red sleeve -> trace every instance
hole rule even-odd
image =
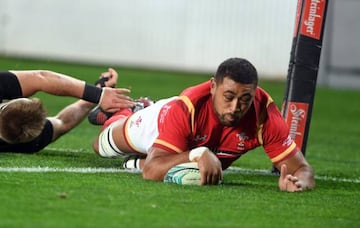
[[[295,143],[291,138],[289,134],[289,130],[288,126],[285,121],[280,112],[274,103],[270,103],[267,109],[267,117],[264,123],[263,128],[263,135],[262,133],[263,141],[263,145],[266,152],[269,157],[273,163],[277,163],[286,159],[290,157],[295,154],[298,149]]]
[[[180,153],[188,149],[188,140],[191,133],[191,129],[190,114],[187,106],[179,99],[170,102],[163,107],[160,111],[158,119],[158,136],[153,145],[155,147],[163,149],[171,152]]]

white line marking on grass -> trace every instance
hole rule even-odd
[[[251,174],[255,174],[269,176],[273,176],[276,174],[270,173],[272,172],[268,170],[254,169],[246,169],[238,167],[230,167],[224,172],[230,173],[234,173]],[[315,179],[320,180],[330,181],[339,182],[359,183],[360,183],[360,178],[350,179],[345,178],[341,178],[326,176],[321,176],[315,175]]]
[[[133,170],[128,170],[117,168],[100,168],[86,167],[82,168],[76,167],[65,168],[43,167],[0,167],[0,172],[27,172],[31,173],[52,172],[56,172],[79,173],[140,173],[139,171]],[[229,167],[224,173],[230,173],[253,174],[269,176],[275,176],[269,170],[253,169],[246,169],[238,167]],[[360,178],[351,179],[343,178],[339,178],[327,176],[315,176],[315,179],[329,181],[337,182],[360,183]]]
[[[140,171],[135,171],[112,168],[64,168],[63,171],[57,168],[54,168],[60,171],[48,171],[49,172],[66,172],[89,173],[100,173],[98,172],[109,173],[113,172],[124,173],[126,172],[131,173],[137,173]],[[276,174],[272,174],[269,170],[253,169],[246,169],[238,167],[230,167],[224,172],[227,173],[235,173],[250,174],[267,175],[271,176]],[[315,175],[315,179],[320,180],[339,182],[360,183],[360,178],[351,179],[334,177],[328,176],[321,176]],[[87,151],[84,149],[79,149],[81,150],[75,149],[53,148],[48,147],[50,148],[46,148],[46,150],[54,151],[73,152],[75,153]],[[1,170],[3,169],[0,166],[0,172],[6,172]],[[30,171],[16,171],[19,172],[32,172]],[[51,169],[55,169],[46,167],[44,168]],[[73,171],[68,171],[68,170],[72,170]],[[42,172],[46,172],[46,171],[42,171]]]
[[[76,149],[68,148],[70,149],[64,148],[52,148],[48,147],[50,148],[46,147],[48,148],[43,149],[48,151],[63,152],[72,152],[74,153],[85,152],[89,151],[86,149]]]
[[[68,168],[63,168],[43,167],[0,167],[0,172],[27,172],[31,173],[50,172],[58,172],[79,173],[136,173],[140,171],[131,170],[127,170],[118,168],[94,168],[90,167],[78,168],[74,167]]]

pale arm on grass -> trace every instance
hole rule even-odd
[[[16,75],[20,83],[23,96],[28,97],[34,95],[36,92],[41,91],[50,94],[60,96],[66,96],[84,99],[93,103],[98,103],[103,110],[110,112],[114,112],[122,108],[127,108],[132,107],[134,103],[131,98],[124,94],[131,92],[127,89],[119,88],[102,88],[102,92],[100,88],[90,90],[101,94],[95,99],[86,99],[85,92],[86,88],[92,88],[86,82],[67,75],[51,71],[41,70],[32,70],[30,71],[9,71]],[[94,94],[90,94],[91,97]]]
[[[91,103],[83,100],[79,100],[69,105],[62,110],[54,117],[48,117],[48,119],[51,123],[53,127],[53,134],[52,141],[56,140],[61,136],[68,132],[79,124],[84,119],[94,106],[95,105]]]
[[[67,106],[63,109],[54,117],[47,117],[52,124],[53,128],[53,134],[52,141],[54,141],[64,134],[68,132],[79,124],[87,115],[95,105],[94,103],[88,102],[84,100],[79,100]],[[108,71],[101,74],[100,78],[107,78],[104,84],[108,87],[115,87],[117,82],[118,76],[117,72],[110,67]],[[72,81],[72,78],[68,79]]]

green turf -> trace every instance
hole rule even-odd
[[[142,180],[140,174],[126,173],[96,173],[50,172],[34,173],[0,171],[0,227],[199,227],[360,227],[360,141],[359,104],[360,91],[341,90],[318,88],[315,101],[306,155],[316,172],[317,186],[315,190],[301,193],[280,193],[277,188],[277,177],[254,169],[271,170],[271,165],[261,148],[247,154],[233,165],[250,171],[240,170],[224,173],[224,185],[202,187],[173,185]],[[91,142],[100,129],[84,121],[81,125],[39,153],[32,155],[5,153],[0,154],[0,168],[11,167],[90,168],[120,168],[122,159],[101,159],[91,151]],[[146,95],[156,99],[177,94],[185,87],[208,79],[211,75],[130,68],[119,66],[112,66],[120,73],[119,86],[130,87],[134,97]],[[106,70],[108,66],[95,66],[22,59],[0,58],[0,69],[46,69],[69,74],[93,83],[101,72]],[[36,95],[43,99],[50,115],[54,115],[66,105],[75,100],[71,98],[60,98],[40,93]],[[284,91],[284,82],[260,81],[260,85],[269,91],[280,107]]]

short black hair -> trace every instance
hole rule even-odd
[[[256,68],[247,60],[243,58],[239,58],[235,57],[234,58],[230,58],[221,63],[218,68],[215,75],[215,81],[218,83],[222,83],[223,79],[226,77],[228,77],[236,82],[246,84],[254,84],[256,87],[258,83],[258,77]]]

